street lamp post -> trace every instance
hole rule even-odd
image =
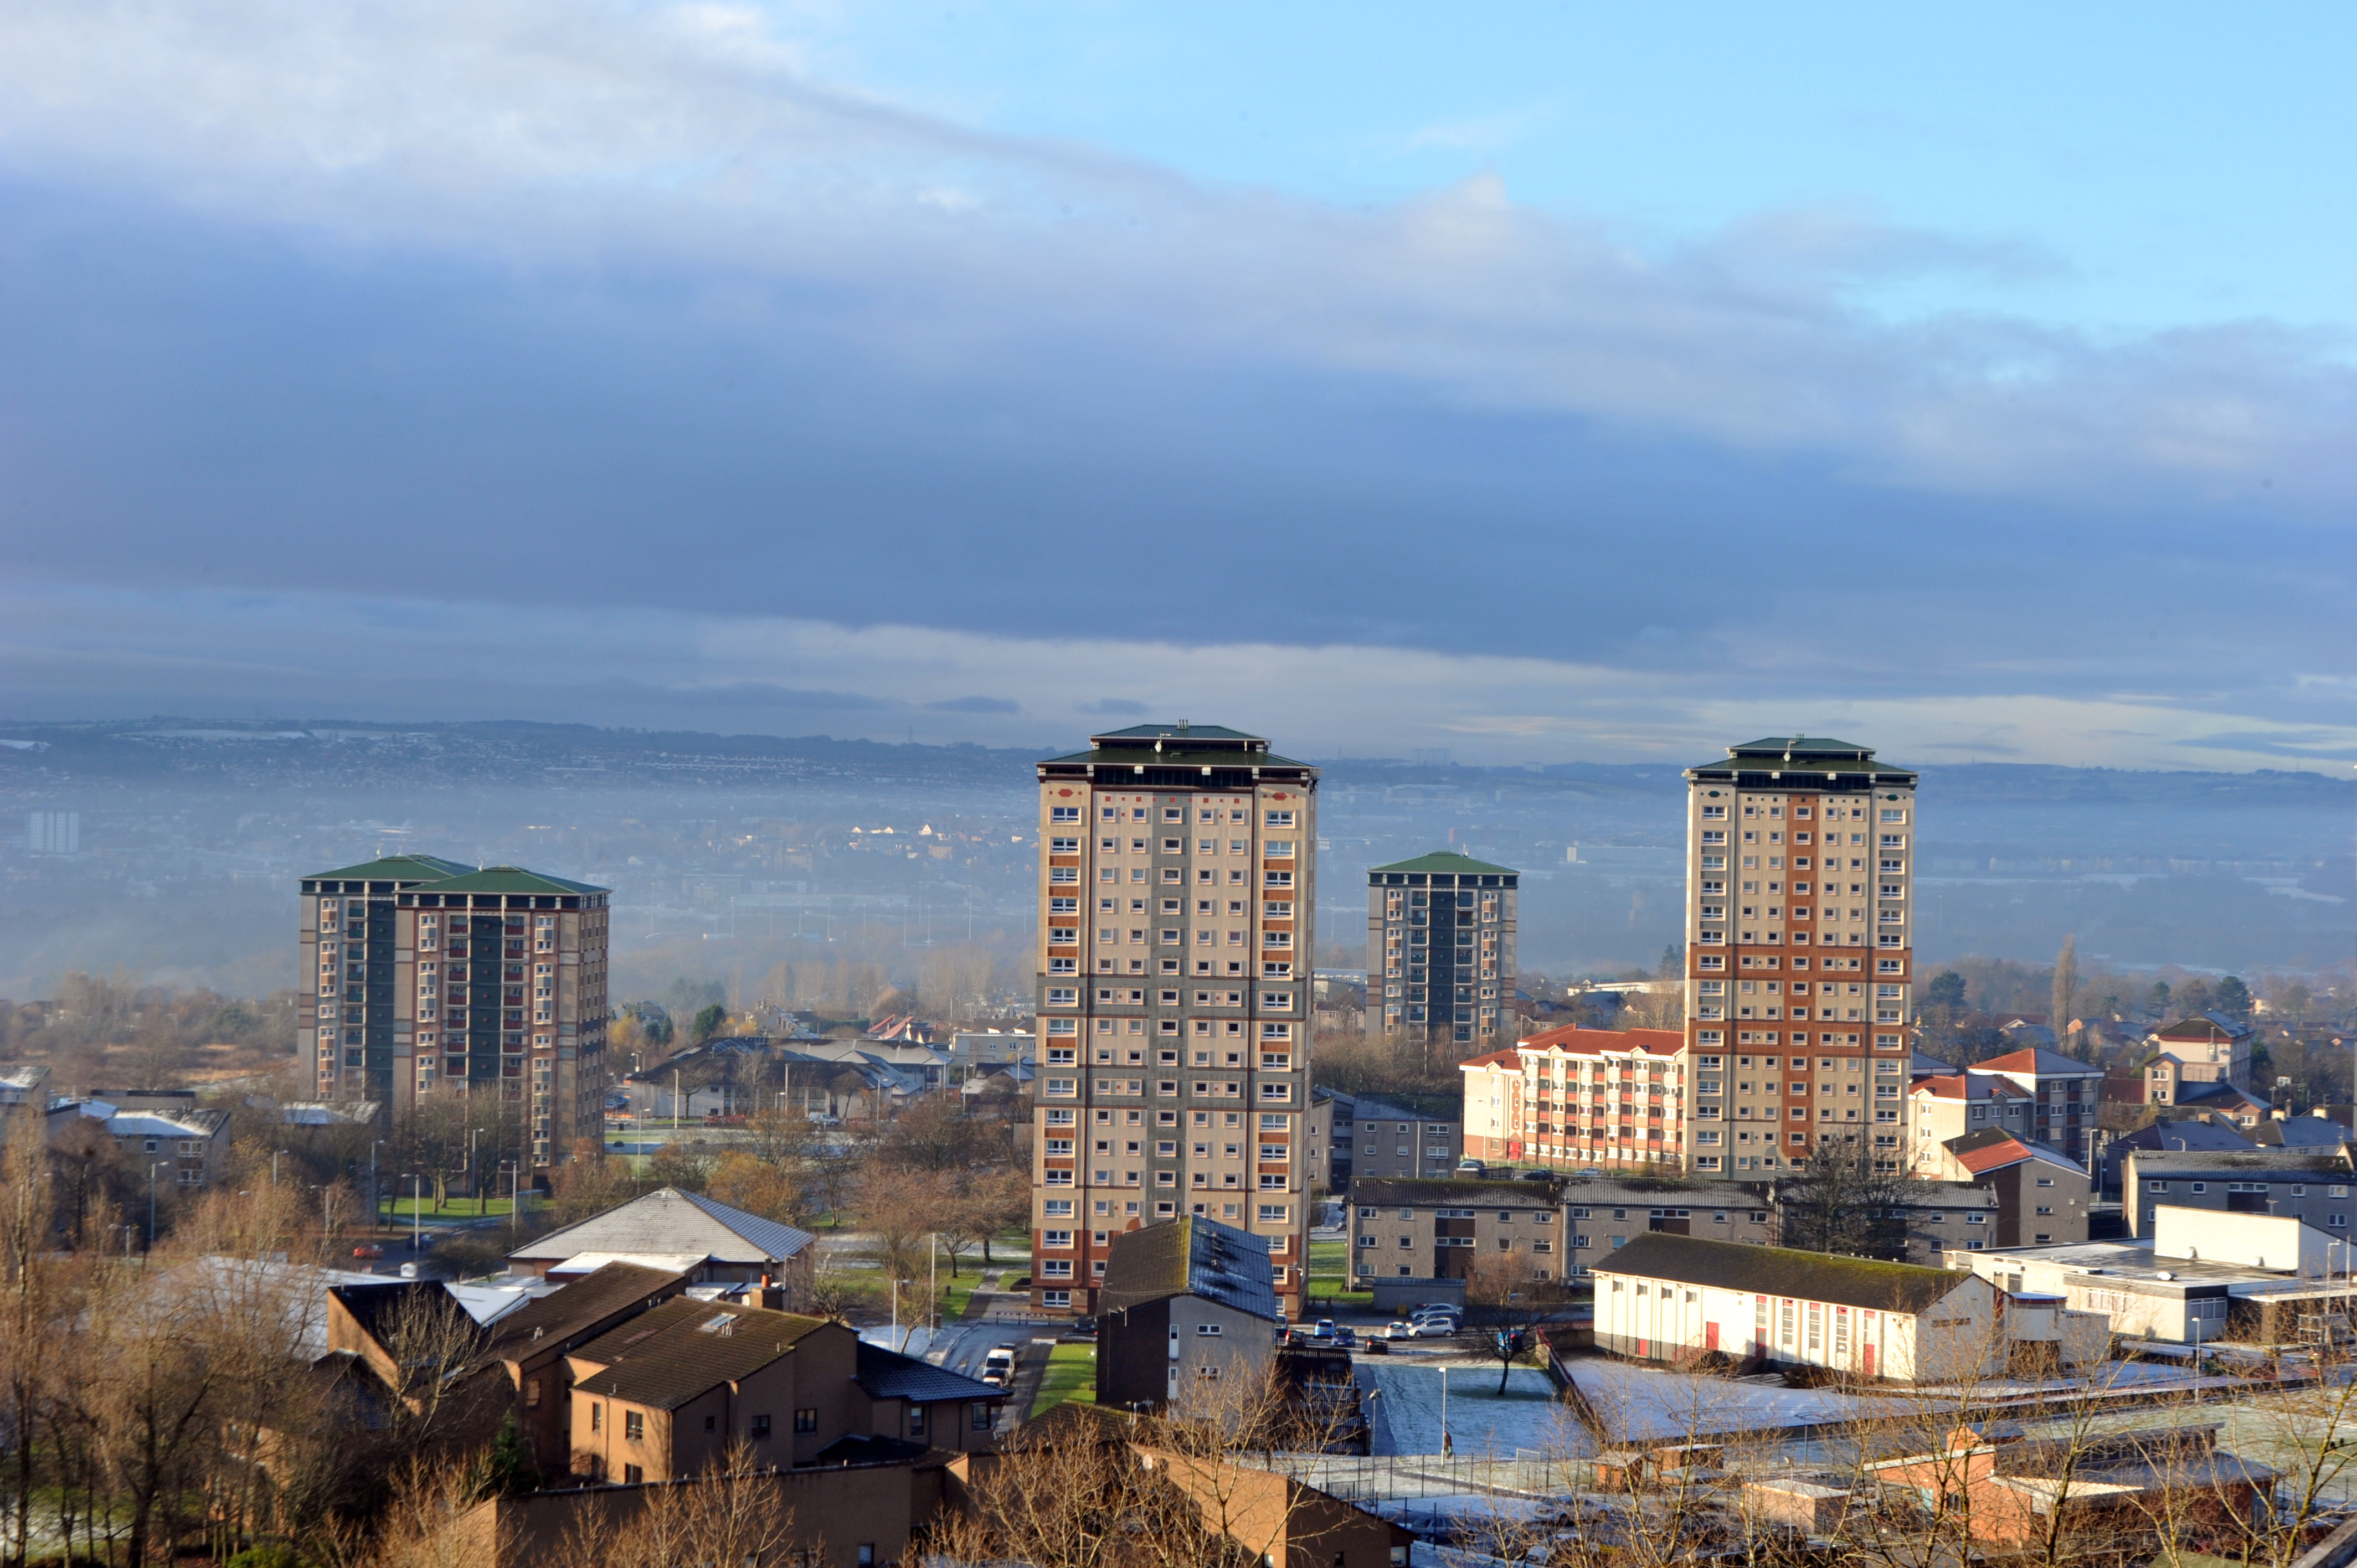
[[[156,1175],[162,1168],[169,1168],[171,1161],[150,1163],[150,1211],[148,1230],[148,1248],[151,1252],[155,1242],[156,1229]]]
[[[422,1176],[415,1173],[404,1173],[404,1177],[413,1181],[413,1251],[422,1256]]]

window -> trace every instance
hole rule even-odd
[[[623,1467],[623,1477],[625,1484],[631,1485],[644,1484],[644,1466],[635,1464],[626,1464]]]
[[[761,1413],[749,1416],[748,1426],[749,1435],[757,1440],[767,1440],[771,1434],[771,1419],[770,1414]]]
[[[793,1414],[793,1431],[798,1434],[815,1434],[818,1430],[818,1411],[816,1407],[797,1408]]]
[[[624,1435],[628,1441],[642,1441],[644,1434],[644,1424],[643,1412],[633,1410],[625,1412],[625,1423]]]
[[[590,1406],[590,1426],[593,1433],[602,1431],[602,1404],[594,1402]]]
[[[908,1435],[912,1438],[922,1437],[926,1430],[926,1407],[921,1404],[913,1404],[909,1408],[908,1425]]]

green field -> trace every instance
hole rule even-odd
[[[389,1200],[387,1207],[393,1219],[407,1220],[422,1213],[428,1220],[437,1217],[476,1217],[485,1215],[505,1215],[510,1212],[511,1200],[505,1197],[474,1199],[455,1196],[438,1205],[430,1196],[416,1200],[405,1196]],[[532,1206],[528,1202],[525,1207],[528,1213]]]
[[[1094,1403],[1095,1352],[1093,1345],[1060,1343],[1053,1347],[1048,1367],[1029,1415],[1035,1418],[1057,1404],[1069,1402]]]
[[[1321,1312],[1329,1307],[1369,1307],[1373,1304],[1372,1292],[1348,1290],[1349,1247],[1342,1241],[1312,1241],[1309,1247],[1309,1295]]]

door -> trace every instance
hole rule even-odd
[[[1720,1337],[1719,1325],[1714,1321],[1706,1324],[1706,1350],[1715,1352],[1720,1348]]]
[[[1864,1376],[1870,1379],[1876,1376],[1876,1347],[1869,1342],[1862,1346],[1861,1368]]]

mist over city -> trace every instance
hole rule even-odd
[[[1427,8],[387,0],[9,0],[0,20],[0,1568],[2357,1568],[2357,580],[2351,15],[2337,9]]]

